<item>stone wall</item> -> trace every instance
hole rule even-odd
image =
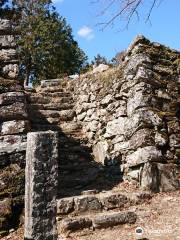
[[[83,76],[74,82],[75,86],[74,96],[76,104],[76,109],[77,118],[83,125],[84,131],[92,145],[95,160],[105,165],[120,164],[125,178],[137,180],[143,189],[158,191],[164,191],[179,188],[180,130],[180,121],[179,123],[180,112],[180,53],[157,43],[152,43],[142,36],[138,36],[126,51],[122,65],[117,68],[109,70],[105,72],[96,74],[90,73]]]
[[[16,52],[15,33],[10,19],[4,17],[4,19],[0,19],[0,233],[12,227],[14,223],[18,223],[24,200],[24,173],[25,161],[26,139],[26,134],[29,130],[29,124],[26,107],[26,97],[22,87],[18,78],[18,60]]]
[[[59,145],[59,196],[70,196],[78,194],[84,190],[100,188],[98,190],[111,189],[113,185],[119,183],[121,175],[126,179],[138,182],[142,189],[158,191],[176,190],[179,186],[180,132],[180,53],[157,43],[153,43],[141,36],[137,37],[126,52],[121,66],[98,73],[92,72],[87,73],[74,80],[62,79],[43,81],[38,89],[32,92],[24,92],[18,77],[18,64],[14,39],[15,33],[12,29],[10,20],[1,18],[0,23],[0,232],[9,229],[16,224],[24,204],[24,178],[25,158],[27,131],[39,131],[54,130],[58,131]]]

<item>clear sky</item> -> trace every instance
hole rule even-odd
[[[128,30],[120,30],[123,26],[117,21],[114,28],[111,27],[107,28],[103,31],[100,30],[100,26],[96,25],[103,20],[102,18],[97,16],[100,11],[101,10],[96,8],[100,5],[90,3],[94,0],[53,0],[55,6],[60,15],[66,18],[67,21],[71,26],[73,30],[73,34],[74,38],[78,41],[80,47],[82,48],[89,58],[90,61],[93,57],[99,53],[104,56],[110,59],[115,56],[116,53],[122,50],[127,48],[130,43],[137,34],[142,34],[151,40],[157,42],[159,42],[168,46],[175,49],[180,50],[180,0],[163,0],[160,6],[155,8],[151,16],[151,23],[145,23],[142,17],[140,22],[134,22],[130,24]],[[147,1],[153,1],[151,0],[144,0]]]

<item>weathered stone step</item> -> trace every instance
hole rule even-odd
[[[38,91],[38,93],[46,93],[49,92],[47,93],[51,92],[49,93],[61,92],[61,93],[65,92],[65,88],[64,90],[61,86],[54,86],[56,87],[52,87],[40,88]]]
[[[41,131],[50,130],[58,131],[59,132],[61,137],[60,138],[60,142],[65,143],[66,143],[70,144],[76,142],[72,140],[71,141],[68,137],[64,137],[60,134],[62,133],[67,134],[73,134],[77,132],[79,133],[80,132],[82,127],[80,123],[72,122],[64,122],[66,123],[56,124],[42,124],[34,123],[30,126],[32,126],[32,129]]]
[[[88,212],[100,212],[115,209],[121,209],[129,207],[134,205],[143,203],[146,200],[150,200],[151,198],[151,194],[147,192],[136,192],[132,193],[124,192],[115,192],[110,191],[106,192],[102,192],[97,194],[91,195],[83,195],[59,199],[57,202],[57,211],[58,215],[62,217],[70,214],[71,216],[76,215],[81,215]]]
[[[45,88],[55,86],[59,86],[62,82],[64,80],[60,79],[50,79],[46,80],[42,80],[41,82],[41,86],[40,84],[41,88]]]
[[[75,142],[70,145],[71,144],[66,145],[64,142],[64,144],[59,142],[59,148],[61,159],[61,163],[65,165],[66,164],[78,164],[86,162],[91,162],[91,160],[94,164],[96,162],[92,161],[91,151],[89,147],[87,146],[81,146],[77,143]],[[71,149],[71,151],[68,150]]]
[[[29,94],[27,98],[28,102],[32,104],[45,104],[66,103],[72,103],[73,99],[71,95],[66,93],[58,93],[58,95],[57,96],[53,96],[48,93],[44,94],[46,95],[38,94]]]
[[[62,146],[60,146],[62,151],[66,154],[66,153],[69,154],[70,154],[69,149],[70,148],[71,148],[71,152],[72,154],[77,153],[79,153],[86,156],[87,152],[90,153],[91,151],[91,150],[88,146],[84,145],[83,147],[83,145],[79,145],[79,143],[74,142],[70,143],[66,142],[68,143],[65,142],[64,144],[59,144]]]
[[[87,168],[87,165],[85,169],[81,169],[81,171],[72,171],[72,172],[68,174],[69,173],[64,174],[60,173],[59,176],[59,177],[60,186],[59,191],[66,189],[65,190],[71,189],[72,191],[74,188],[79,189],[83,188],[83,187],[88,185],[95,181],[97,177],[100,170],[96,167],[93,168],[93,167],[88,166]]]
[[[75,111],[73,110],[64,110],[60,111],[52,110],[32,110],[32,108],[30,112],[29,110],[29,114],[33,121],[34,119],[39,120],[37,119],[45,120],[49,118],[54,118],[60,121],[69,121],[73,120],[73,119],[75,115]]]
[[[56,88],[60,87],[65,90],[68,89],[71,91],[73,87],[70,80],[69,82],[67,78],[62,78],[64,79],[57,79],[43,80],[41,81],[41,85],[39,89],[41,90],[42,89],[48,89],[52,87]]]
[[[46,96],[53,98],[51,99],[55,99],[65,97],[72,97],[73,95],[71,92],[63,90],[65,91],[63,92],[53,92],[55,93],[47,92],[45,93],[41,92],[43,93],[39,93],[37,94],[43,97],[48,97]]]
[[[60,171],[59,171],[60,173],[69,174],[79,171],[86,169],[87,167],[90,168],[91,162],[89,160],[85,161],[81,162],[83,161],[77,161],[73,163],[71,163],[65,164],[65,158],[63,164],[60,165]],[[61,160],[63,161],[62,158]]]
[[[58,111],[65,110],[73,109],[74,105],[73,106],[72,102],[62,103],[57,102],[57,103],[41,104],[32,104],[28,106],[29,111],[38,110],[54,110]]]
[[[73,218],[66,218],[59,222],[58,229],[59,234],[65,234],[73,232],[87,228],[98,229],[107,228],[119,225],[126,224],[133,224],[137,221],[137,216],[135,212],[131,211],[122,211],[124,212],[119,212],[105,213],[97,214],[94,216],[89,216]]]

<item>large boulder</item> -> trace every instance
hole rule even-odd
[[[151,190],[157,192],[162,191],[163,192],[169,191],[173,191],[179,189],[180,189],[180,166],[173,164],[152,163],[146,163],[143,167],[141,171],[141,175],[140,184],[142,189],[145,190]]]

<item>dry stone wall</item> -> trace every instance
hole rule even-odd
[[[139,35],[125,53],[121,66],[109,69],[103,72],[92,72],[84,74],[80,78],[72,80],[47,80],[42,82],[40,87],[32,92],[25,93],[18,78],[18,64],[14,39],[15,33],[12,29],[11,21],[7,19],[0,19],[0,233],[14,225],[23,206],[24,196],[24,178],[25,156],[27,141],[27,132],[32,131],[39,131],[54,130],[58,131],[59,151],[59,187],[58,191],[59,197],[77,195],[82,191],[99,187],[98,190],[109,189],[119,180],[119,176],[123,174],[125,179],[138,182],[142,189],[157,191],[175,190],[179,188],[180,133],[180,53],[157,43],[153,43]],[[103,170],[108,168],[111,173],[111,179],[107,173]],[[113,178],[117,179],[114,183],[110,182]],[[112,170],[115,165],[116,175]]]
[[[179,188],[180,132],[180,124],[179,120],[180,114],[180,53],[157,43],[152,43],[142,36],[138,36],[127,50],[124,56],[122,66],[100,74],[88,74],[75,81],[75,89],[74,94],[75,98],[77,119],[83,124],[84,131],[92,144],[95,160],[105,165],[119,164],[123,173],[125,178],[137,180],[143,189],[158,191],[160,190],[164,191]]]
[[[14,38],[16,33],[14,31],[10,19],[5,17],[0,19],[0,233],[2,233],[8,229],[14,224],[18,222],[18,217],[22,208],[24,200],[24,173],[25,161],[26,139],[26,134],[29,130],[29,124],[26,106],[26,97],[22,87],[18,78],[18,63]]]

